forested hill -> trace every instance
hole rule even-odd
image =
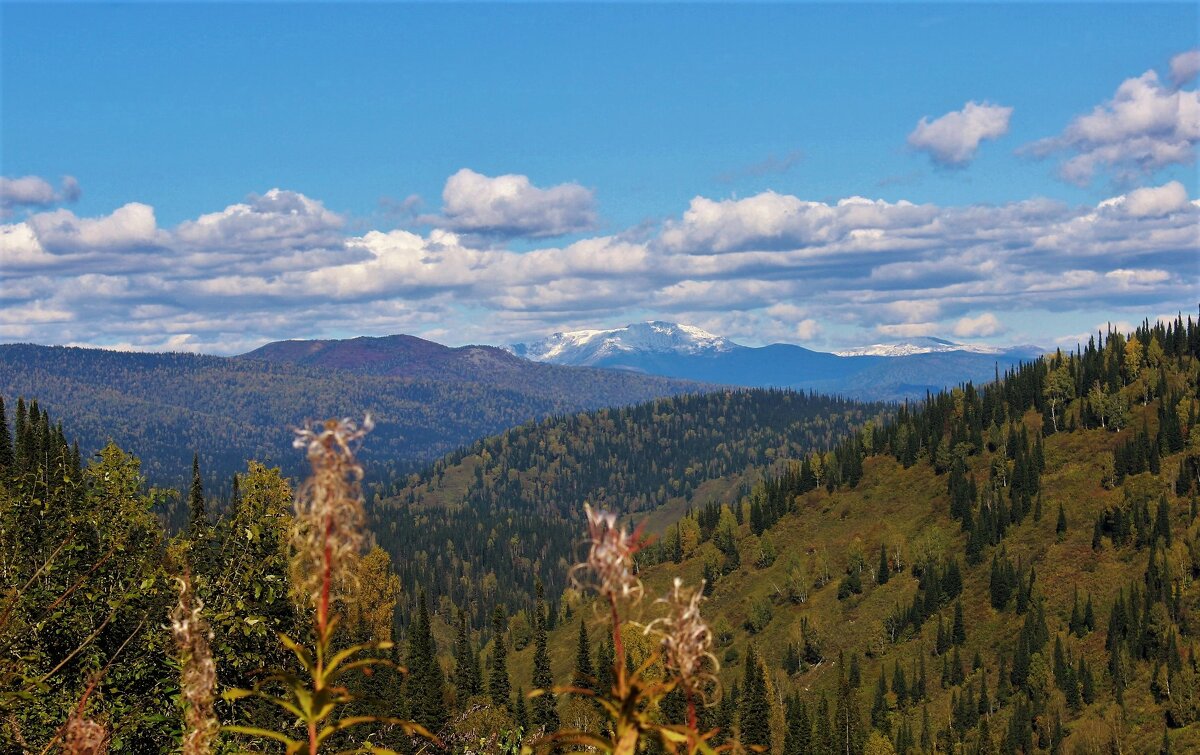
[[[282,465],[286,474],[294,473],[301,458],[291,450],[291,429],[313,418],[373,414],[378,425],[364,454],[372,478],[381,481],[397,470],[409,470],[476,439],[534,419],[567,412],[622,405],[703,388],[695,383],[607,370],[523,363],[497,371],[495,381],[484,368],[468,376],[453,370],[425,370],[420,378],[365,374],[329,367],[177,353],[150,354],[21,344],[0,346],[0,395],[35,399],[70,428],[87,455],[111,439],[141,455],[143,471],[152,482],[172,486],[187,484],[193,452],[199,452],[202,469],[211,487],[223,484],[250,459]],[[503,353],[505,361],[521,361]]]
[[[842,753],[1179,753],[1200,751],[1200,588],[1200,326],[1177,322],[1097,337],[1078,353],[1053,356],[1011,372],[996,384],[945,393],[839,445],[833,455],[862,455],[862,474],[855,484],[819,484],[809,459],[757,484],[733,506],[698,507],[643,556],[641,574],[648,598],[665,595],[676,576],[693,586],[706,578],[709,599],[702,609],[714,631],[722,681],[719,704],[703,712],[701,730],[720,726],[716,742],[736,740],[778,755]],[[554,679],[568,679],[577,668],[581,618],[595,639],[603,635],[586,604],[567,599],[548,641]],[[529,686],[533,644],[512,657],[513,687]],[[523,614],[509,624],[516,646],[528,641]],[[681,721],[682,711],[663,700],[667,720]],[[600,638],[596,660],[613,652]]]
[[[885,406],[777,390],[741,390],[667,398],[624,409],[597,411],[526,424],[445,457],[377,503],[374,530],[380,544],[389,551],[406,588],[426,590],[443,605],[467,608],[475,626],[485,626],[494,604],[521,605],[539,577],[553,596],[565,587],[568,567],[576,555],[585,501],[629,515],[677,518],[689,507],[738,497],[743,483],[774,464],[829,448],[866,421],[886,414]]]

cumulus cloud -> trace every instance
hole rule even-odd
[[[963,317],[956,322],[952,331],[955,336],[965,338],[994,336],[1004,331],[1004,327],[1000,320],[993,313],[986,312],[974,317]]]
[[[775,250],[825,244],[849,239],[868,243],[882,231],[923,226],[933,220],[938,210],[931,206],[919,206],[906,201],[893,203],[854,196],[831,204],[802,200],[794,196],[768,191],[745,199],[715,200],[695,196],[681,221],[669,223],[660,239],[667,248],[678,251],[730,252],[752,250]]]
[[[48,181],[41,177],[30,175],[16,178],[0,177],[0,207],[9,208],[20,206],[44,206],[61,202],[72,202],[77,200],[81,194],[80,184],[73,176],[63,176],[60,189],[56,190]]]
[[[1158,187],[1142,187],[1125,194],[1106,200],[1100,204],[1101,208],[1123,212],[1134,217],[1158,217],[1185,209],[1189,204],[1186,188],[1177,180]]]
[[[119,208],[109,215],[93,218],[80,218],[70,211],[63,209],[31,215],[25,223],[33,232],[42,248],[52,253],[147,249],[161,245],[166,240],[157,228],[153,207],[133,201]]]
[[[834,341],[851,329],[865,338],[940,335],[984,338],[1009,334],[1013,313],[1044,312],[1046,343],[1060,318],[1052,312],[1103,311],[1136,321],[1145,311],[1191,310],[1200,277],[1194,263],[1200,248],[1200,206],[1179,183],[1135,189],[1092,206],[1076,207],[1045,200],[950,207],[853,198],[823,203],[771,191],[741,199],[696,198],[656,231],[590,237],[514,250],[475,233],[447,229],[347,232],[345,220],[315,199],[279,188],[168,228],[158,228],[151,206],[132,202],[104,216],[81,218],[62,208],[0,225],[0,321],[5,337],[46,342],[120,343],[132,348],[185,348],[229,353],[283,337],[408,332],[462,342],[504,342],[533,333],[653,315],[694,324],[742,341]]]
[[[490,177],[465,168],[450,177],[444,186],[442,215],[423,218],[452,231],[507,238],[519,237],[547,238],[588,230],[596,225],[595,199],[590,190],[576,183],[562,184],[543,189],[533,185],[526,175],[510,174]]]
[[[1180,87],[1194,79],[1200,72],[1200,49],[1194,49],[1175,55],[1170,62],[1170,69],[1172,82],[1176,87]]]
[[[342,238],[339,232],[344,222],[341,216],[326,209],[322,203],[299,193],[275,188],[262,195],[251,195],[246,202],[228,206],[222,211],[203,215],[196,219],[182,223],[175,232],[176,238],[185,245],[205,249],[264,250],[275,255],[281,250],[307,249],[341,245]]]
[[[1090,113],[1076,117],[1059,136],[1044,139],[1022,148],[1022,152],[1038,157],[1061,155],[1065,157],[1059,168],[1060,178],[1079,185],[1088,185],[1101,170],[1109,170],[1119,181],[1130,182],[1167,166],[1195,162],[1195,145],[1200,139],[1200,94],[1197,90],[1175,89],[1163,85],[1155,71],[1148,71],[1140,76],[1123,81],[1111,99],[1095,107]],[[1179,67],[1180,73],[1186,73],[1190,65],[1185,60]]]
[[[1007,133],[1013,108],[994,104],[969,101],[960,111],[953,111],[931,121],[923,116],[908,137],[908,144],[916,150],[927,152],[936,163],[950,167],[962,167],[973,160],[982,141],[997,138]]]

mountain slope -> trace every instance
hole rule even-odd
[[[457,351],[449,367],[443,354],[419,342],[400,355],[390,350],[388,358],[402,365],[400,378],[332,367],[340,359],[348,359],[340,349],[323,348],[330,358],[297,365],[308,346],[278,347],[291,358],[275,361],[180,354],[150,354],[28,345],[0,345],[0,395],[34,397],[75,432],[86,454],[110,439],[140,452],[144,471],[155,483],[173,485],[186,481],[193,449],[200,452],[202,466],[210,481],[223,483],[250,458],[283,465],[286,472],[297,470],[300,458],[292,451],[290,429],[310,419],[373,413],[378,425],[364,454],[375,480],[424,463],[477,438],[553,414],[620,405],[702,389],[699,385],[652,376],[528,363],[495,349]],[[508,366],[508,372],[492,370],[493,362]],[[429,350],[437,358],[422,362]]]
[[[539,362],[606,367],[693,380],[753,387],[782,387],[800,390],[817,390],[860,400],[912,400],[964,382],[981,383],[992,379],[996,374],[1039,355],[1037,347],[1000,348],[959,344],[936,338],[915,339],[898,344],[883,344],[835,353],[820,352],[790,344],[773,344],[762,347],[747,347],[687,325],[655,321],[609,330],[591,330],[557,333],[540,341],[508,347],[513,353]]]
[[[449,455],[397,487],[375,510],[377,540],[390,553],[407,591],[426,590],[436,600],[469,609],[477,627],[487,623],[493,601],[519,606],[540,577],[553,595],[566,587],[566,566],[573,561],[585,503],[613,508],[624,515],[680,515],[685,509],[737,491],[743,480],[751,481],[778,460],[825,449],[868,419],[881,415],[885,407],[790,392],[758,389],[673,397],[618,410],[607,409],[526,424]]]
[[[722,705],[706,711],[702,727],[738,731],[740,704],[731,694],[745,679],[750,646],[767,666],[772,753],[785,753],[786,728],[795,720],[783,702],[797,694],[812,715],[827,700],[830,718],[842,705],[840,679],[855,678],[848,699],[856,713],[843,721],[849,745],[814,751],[891,752],[886,743],[909,740],[914,752],[967,752],[1159,752],[1165,738],[1173,752],[1200,751],[1200,667],[1195,654],[1195,617],[1200,608],[1200,397],[1195,379],[1200,351],[1200,327],[1189,321],[1186,333],[1146,325],[1128,341],[1118,333],[1076,355],[1037,361],[986,387],[944,394],[836,445],[830,454],[808,456],[751,487],[736,483],[712,490],[681,519],[678,511],[650,520],[662,539],[643,551],[639,571],[647,597],[631,614],[643,621],[656,613],[649,599],[666,594],[676,576],[693,586],[707,579],[712,593],[703,609],[716,638],[722,683]],[[554,679],[569,679],[575,666],[581,619],[596,643],[605,636],[605,622],[586,599],[567,591],[556,608],[550,653]],[[521,648],[528,610],[510,622],[509,640],[519,644],[510,662],[514,687],[530,688],[533,648]],[[857,456],[862,468],[852,479],[825,476]],[[500,447],[493,465],[503,470],[508,453]],[[635,644],[633,664],[641,663],[647,648]],[[929,743],[920,744],[927,720]]]

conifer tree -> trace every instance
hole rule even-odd
[[[581,619],[579,625],[575,668],[573,678],[573,684],[578,687],[595,691],[597,681],[594,667],[591,656],[590,642],[585,622]]]
[[[205,500],[197,453],[193,454],[192,477],[188,501],[188,532],[193,536],[197,535],[207,523],[207,517]]]
[[[1065,538],[1067,530],[1067,521],[1064,509],[1062,504],[1060,501],[1056,526],[1056,533],[1057,539],[1061,541]]]
[[[13,440],[9,428],[3,397],[0,395],[0,480],[7,480],[12,473],[14,466],[14,455]]]
[[[760,747],[768,753],[771,748],[771,736],[770,723],[771,707],[766,686],[765,672],[755,648],[752,644],[747,653],[741,700],[738,713],[739,727],[739,741],[746,749]]]
[[[872,727],[885,734],[890,736],[890,723],[888,717],[887,690],[887,684],[882,665],[875,689],[873,703],[870,716]]]
[[[887,554],[886,544],[880,549],[880,559],[876,578],[877,584],[882,585],[888,583],[890,576],[889,572],[890,570]]]
[[[405,680],[405,695],[411,718],[434,732],[440,731],[448,719],[444,698],[444,677],[437,658],[437,650],[433,639],[426,593],[422,591],[419,598],[417,618],[409,628],[408,656],[406,660],[408,674]]]
[[[507,649],[504,636],[507,623],[507,618],[503,608],[497,605],[493,614],[493,647],[491,655],[488,692],[495,707],[511,710],[511,684],[507,664]]]
[[[954,619],[952,634],[952,640],[955,646],[965,646],[966,636],[965,623],[961,601],[956,602],[955,606]]]
[[[553,679],[547,647],[547,622],[545,610],[543,587],[539,579],[536,586],[537,594],[535,609],[535,648],[532,680],[535,688],[543,692],[533,700],[532,723],[547,732],[556,731],[559,727],[559,716],[557,708],[557,696],[549,691],[553,684]]]
[[[861,753],[866,739],[866,732],[864,728],[858,702],[858,696],[845,675],[839,672],[839,682],[837,703],[834,717],[833,736],[835,744],[833,752],[846,753]],[[839,662],[839,670],[844,666]]]
[[[455,669],[453,678],[456,703],[462,707],[470,697],[477,694],[481,691],[476,656],[470,640],[470,632],[467,624],[466,613],[460,611],[454,651],[455,655]]]
[[[511,707],[514,711],[514,720],[519,731],[527,733],[530,729],[530,714],[525,695],[522,688],[518,688],[514,700],[510,703]]]

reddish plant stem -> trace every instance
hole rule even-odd
[[[610,592],[608,596],[610,607],[614,652],[615,677],[623,687],[625,668],[625,656],[620,627],[620,620],[615,595]]]
[[[688,725],[693,732],[689,732],[689,738],[692,733],[698,733],[698,724],[696,707],[691,688],[685,687],[685,696],[687,704]]]

